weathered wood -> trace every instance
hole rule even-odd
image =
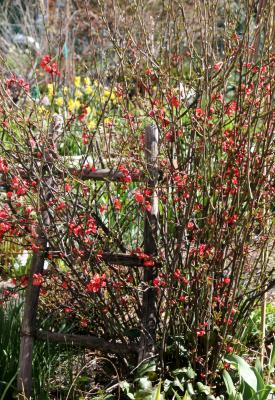
[[[32,260],[29,276],[29,283],[26,290],[25,299],[24,310],[21,328],[20,354],[19,359],[19,369],[17,383],[18,392],[21,393],[28,398],[31,396],[32,384],[32,357],[34,340],[34,332],[35,328],[37,311],[39,296],[39,286],[32,286],[32,278],[33,274],[42,273],[45,259],[43,250],[34,254]],[[40,245],[44,246],[44,241],[42,237],[40,237]]]
[[[17,387],[19,394],[25,399],[31,397],[32,387],[32,357],[34,341],[34,336],[36,328],[36,320],[39,298],[40,286],[33,286],[33,274],[42,274],[44,265],[45,255],[47,244],[46,230],[50,223],[50,217],[47,209],[46,202],[51,198],[51,194],[49,190],[53,181],[49,173],[49,169],[54,161],[53,159],[51,163],[51,153],[50,149],[56,149],[57,139],[62,130],[62,119],[57,115],[55,115],[48,136],[48,141],[47,145],[48,151],[45,155],[50,159],[42,168],[42,174],[39,191],[39,195],[43,209],[41,216],[41,222],[37,230],[37,243],[39,250],[33,253],[33,256],[29,276],[28,286],[26,290],[25,299],[24,310],[21,327],[21,334],[18,377],[17,380]]]
[[[88,170],[84,169],[81,170],[76,168],[68,168],[68,170],[62,171],[56,171],[56,176],[64,176],[64,173],[68,173],[76,178],[84,181],[87,180],[103,181],[118,182],[123,182],[124,175],[119,171],[115,169],[99,169],[95,171]],[[146,180],[146,175],[142,172],[135,174],[130,174],[133,182],[141,182]],[[0,174],[0,187],[6,188],[8,182],[3,178],[3,174]],[[20,174],[21,178],[26,179],[31,178],[26,172],[22,170],[18,170],[18,174]],[[158,172],[159,179],[163,179],[161,169]]]
[[[118,170],[114,169],[97,169],[96,171],[92,171],[85,168],[81,170],[71,168],[73,169],[69,169],[69,171],[73,176],[77,177],[82,180],[96,180],[103,181],[101,180],[112,181],[123,181],[124,176],[123,173]],[[139,174],[135,174],[131,175],[133,181],[139,181],[143,179],[144,179],[144,174],[140,173]]]
[[[149,179],[148,186],[152,191],[150,202],[151,206],[151,211],[146,211],[144,231],[144,252],[149,255],[154,257],[157,256],[157,241],[158,219],[158,198],[157,194],[158,174],[157,162],[158,156],[158,130],[156,126],[152,125],[146,128],[145,133],[145,153],[147,168],[150,177]],[[141,338],[139,356],[139,362],[141,362],[145,359],[154,355],[155,353],[156,329],[157,323],[156,300],[156,288],[153,287],[153,281],[157,274],[157,269],[155,265],[154,267],[144,267],[144,277],[145,289],[143,293],[142,304],[142,315]]]
[[[72,167],[68,167],[68,169],[63,171],[63,170],[55,170],[56,176],[64,176],[64,172],[69,174],[77,179],[83,180],[83,181],[87,180],[104,181],[112,181],[116,182],[123,181],[124,176],[122,172],[114,168],[112,169],[107,168],[105,169],[98,169],[94,171],[90,169],[80,169]],[[131,174],[132,181],[143,181],[145,178],[144,173],[140,172],[136,174]],[[26,179],[30,176],[22,169],[17,171],[19,175],[20,173],[21,178]],[[3,178],[4,174],[0,174],[0,186],[7,187],[7,181]]]
[[[83,335],[69,334],[50,332],[40,330],[36,332],[36,338],[40,340],[52,342],[54,343],[65,344],[87,348],[94,350],[98,350],[103,352],[121,354],[126,354],[130,352],[137,353],[139,346],[133,344],[129,345],[121,343],[109,342],[101,338],[94,336]]]
[[[130,266],[137,267],[144,267],[144,260],[140,259],[137,255],[133,255],[121,253],[117,253],[105,252],[99,256],[99,261],[101,260],[107,263],[115,265],[127,266],[132,267]],[[87,254],[87,258],[86,259],[84,254],[83,260],[87,260],[90,259],[94,260],[96,256],[95,254],[89,254],[91,253]],[[155,261],[155,267],[159,268],[161,266],[161,262],[157,261]]]

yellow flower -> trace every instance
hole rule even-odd
[[[112,118],[105,118],[104,120],[104,124],[107,125],[112,125],[113,123],[113,122]]]
[[[63,89],[63,93],[66,95],[68,91],[68,87],[66,86],[64,86]]]
[[[64,102],[62,97],[58,97],[57,99],[56,97],[55,104],[60,107],[64,105],[63,104]]]
[[[105,100],[108,100],[110,98],[111,101],[114,101],[116,98],[116,96],[114,92],[107,89],[105,89],[104,92],[103,96]]]
[[[93,93],[93,90],[91,86],[87,86],[84,90],[85,94],[89,95],[89,94]]]
[[[82,93],[78,88],[75,92],[75,97],[77,98],[82,97],[83,94]]]
[[[88,129],[92,130],[95,129],[96,125],[96,122],[93,120],[89,120],[91,121],[88,121],[87,125]]]
[[[48,91],[48,96],[51,97],[53,96],[54,92],[54,85],[53,84],[49,84],[47,85]]]
[[[70,100],[69,98],[68,104],[68,108],[70,112],[74,112],[74,111],[79,109],[81,105],[80,101],[76,99],[77,100],[75,100],[71,98]]]
[[[90,86],[91,85],[91,81],[89,77],[84,77],[84,82],[86,86]]]
[[[37,110],[39,114],[43,114],[47,112],[46,108],[43,106],[39,106],[38,105]]]
[[[109,90],[104,90],[103,97],[108,98],[109,98],[109,97],[111,93]]]
[[[76,76],[74,79],[74,83],[75,87],[80,87],[81,83],[81,77],[80,76]]]

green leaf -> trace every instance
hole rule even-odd
[[[171,375],[174,376],[180,375],[182,374],[186,374],[187,370],[186,368],[178,368],[180,369],[176,369],[171,372]]]
[[[257,368],[252,367],[252,369],[254,372],[257,379],[257,392],[258,392],[264,389],[265,388],[265,384],[261,375],[257,369]]]
[[[127,397],[131,400],[135,400],[135,395],[134,394],[129,392],[128,394],[127,392]]]
[[[198,389],[200,393],[205,393],[203,394],[209,395],[211,392],[210,387],[203,384],[204,383],[198,382],[197,383]]]
[[[272,387],[270,385],[266,385],[264,381],[262,376],[256,368],[253,368],[253,372],[254,371],[257,378],[257,393],[255,397],[255,400],[266,400],[268,396],[271,391]]]
[[[17,371],[15,374],[8,383],[5,388],[0,399],[1,400],[5,400],[6,396],[6,394],[11,386],[17,375]]]
[[[173,389],[172,389],[175,396],[176,400],[182,400],[185,398],[182,399],[180,395]]]
[[[138,382],[139,386],[139,390],[140,389],[145,392],[147,393],[151,393],[152,391],[152,383],[147,377],[144,377],[140,378]]]
[[[177,378],[179,377],[176,377],[173,383],[175,387],[181,388],[179,389],[183,392],[184,392],[184,388],[179,379]]]
[[[257,358],[255,363],[255,367],[256,369],[259,373],[260,374],[262,375],[263,373],[261,362],[259,358]]]
[[[156,364],[154,360],[151,361],[146,363],[143,363],[137,370],[137,378],[142,377],[150,372],[154,372],[156,369]]]
[[[187,388],[188,392],[191,396],[195,395],[195,390],[194,392],[193,386],[191,382],[190,382],[187,384]]]
[[[246,383],[245,381],[241,380],[240,387],[240,392],[241,392],[244,399],[246,399],[251,400],[256,393],[251,387],[251,386]]]
[[[152,400],[161,400],[161,382],[159,382],[158,386],[157,386],[155,394],[153,396]]]
[[[187,369],[186,373],[188,377],[188,378],[193,379],[195,378],[196,374],[194,370],[189,366]]]
[[[275,341],[273,341],[272,348],[269,360],[269,373],[273,373],[275,362]]]
[[[134,400],[135,400],[135,398],[134,394],[130,392],[131,387],[129,383],[126,381],[122,381],[121,383],[120,381],[120,386],[122,390],[127,396],[129,399]]]
[[[231,359],[232,361],[237,363],[240,376],[246,384],[256,392],[257,390],[257,378],[255,374],[247,362],[242,358],[236,355],[228,355],[227,358],[230,362]]]
[[[168,392],[171,387],[172,387],[173,383],[174,382],[168,379],[166,379],[163,384],[163,386],[164,392]]]
[[[229,373],[225,370],[223,372],[223,377],[227,391],[227,393],[229,396],[229,400],[233,400],[234,399],[236,394],[236,390],[233,382]]]
[[[256,397],[255,395],[255,400],[263,400],[267,400],[270,393],[271,393],[272,387],[271,385],[265,385],[265,388],[257,393]],[[254,398],[252,399],[250,400],[254,400]]]
[[[188,391],[186,391],[184,397],[183,396],[182,400],[192,400],[190,394],[189,395]]]
[[[152,400],[152,394],[150,393],[144,393],[143,391],[139,391],[137,392],[136,392],[134,396],[134,400]]]

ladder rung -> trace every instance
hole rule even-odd
[[[38,330],[35,335],[37,339],[50,342],[84,347],[105,352],[117,353],[119,354],[123,353],[136,352],[138,351],[138,346],[133,344],[126,344],[114,342],[109,342],[104,339],[99,337],[86,335],[68,334],[52,332]]]

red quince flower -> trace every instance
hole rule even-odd
[[[195,114],[197,118],[201,118],[204,114],[204,112],[202,108],[196,108],[195,110]]]
[[[151,267],[155,265],[155,262],[152,260],[145,260],[143,263],[144,266],[147,267]]]
[[[65,185],[65,192],[70,192],[71,190],[71,185],[67,183]]]
[[[220,71],[222,67],[223,63],[221,62],[214,64],[213,70],[214,69],[216,71]]]
[[[234,348],[232,346],[228,345],[226,348],[226,352],[231,354],[232,352],[233,354]]]
[[[144,201],[144,197],[143,195],[140,191],[136,191],[135,193],[135,197],[134,195],[136,202],[141,203],[145,202]]]
[[[86,288],[87,292],[91,292],[95,293],[99,292],[101,288],[106,287],[106,274],[103,274],[101,277],[99,274],[95,274],[90,281],[86,286]]]
[[[41,274],[42,273],[37,273],[39,274],[33,274],[32,279],[33,277],[32,284],[35,286],[41,286],[43,282],[43,278]]]
[[[116,210],[120,210],[122,207],[122,206],[118,198],[115,198],[114,201],[114,207]]]
[[[86,319],[81,319],[80,324],[82,327],[87,327],[88,325],[88,320]]]
[[[170,102],[169,100],[170,105],[174,106],[175,108],[179,108],[180,104],[180,103],[179,99],[175,96],[173,96],[170,98]]]

